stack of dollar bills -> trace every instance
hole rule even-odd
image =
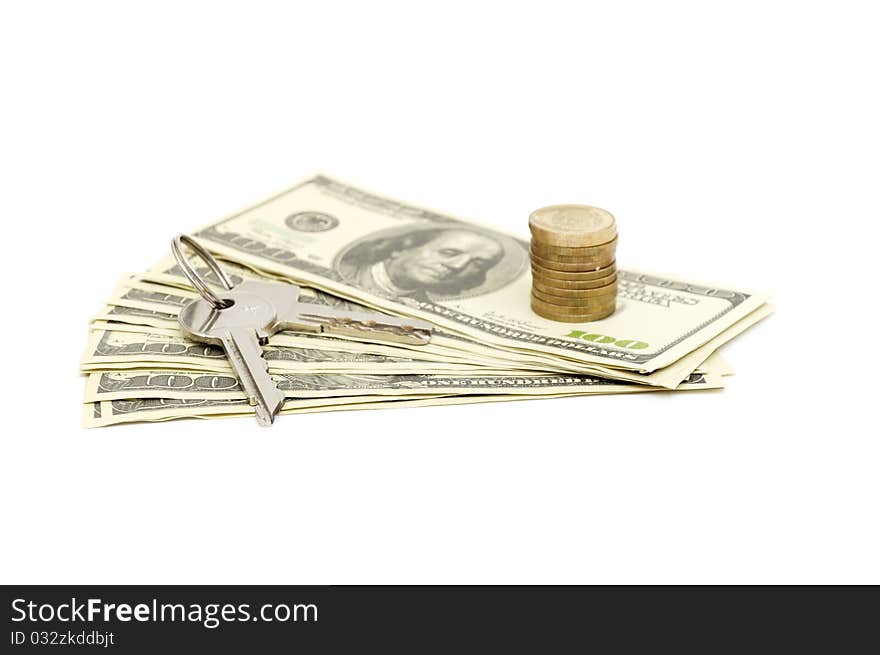
[[[502,401],[601,394],[718,389],[731,371],[716,349],[773,312],[764,294],[618,267],[617,309],[612,316],[589,323],[562,323],[540,317],[530,309],[531,275],[528,240],[476,223],[457,219],[368,192],[325,176],[316,176],[259,204],[190,234],[219,257],[234,281],[252,278],[294,282],[302,287],[301,301],[429,319],[437,327],[429,344],[413,345],[283,331],[272,337],[263,352],[276,383],[288,398],[281,414],[343,410]],[[80,367],[87,377],[83,421],[87,427],[191,417],[249,416],[253,414],[221,348],[185,339],[176,320],[181,306],[197,296],[170,256],[143,273],[123,275],[106,306],[92,319],[89,342]],[[197,269],[211,282],[204,264]]]

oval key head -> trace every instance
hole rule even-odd
[[[255,331],[260,342],[265,342],[270,335],[270,331],[275,322],[276,310],[271,303],[257,295],[235,289],[224,294],[224,298],[234,302],[231,306],[218,310],[201,298],[193,300],[183,306],[179,314],[179,322],[184,331],[192,340],[222,345],[224,332],[234,329],[249,328]]]

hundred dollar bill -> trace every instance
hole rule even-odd
[[[142,334],[158,334],[171,337],[180,337],[180,331],[175,329],[167,329],[103,321],[94,321],[91,327],[95,330],[122,332],[126,331]],[[733,370],[728,361],[716,351],[709,356],[693,373],[711,374],[725,376],[733,374]],[[151,367],[162,367],[167,374],[170,370],[179,369],[180,365],[172,362],[166,363],[146,363],[142,366],[128,362],[121,363],[105,363],[99,368],[91,368],[87,370],[108,370],[123,369],[130,370],[134,367],[147,370]],[[291,343],[284,343],[275,345],[291,345],[305,347],[312,345],[308,340],[313,337],[306,336],[300,343],[295,343],[293,337],[290,339]],[[199,367],[200,371],[217,371],[215,366]],[[355,343],[345,343],[345,347],[358,347],[364,345]]]
[[[346,340],[337,340],[306,334],[296,335],[282,332],[272,336],[269,343],[273,346],[337,351],[349,353],[360,353],[382,355],[412,360],[414,355],[420,356],[417,361],[463,364],[475,369],[476,365],[497,370],[512,369],[506,362],[492,362],[442,355],[430,352],[420,353],[391,346],[386,347],[375,343],[364,343]],[[185,338],[179,328],[168,328],[118,322],[94,318],[90,325],[93,334],[100,332],[127,332],[145,335],[160,335],[177,339]]]
[[[383,345],[381,341],[365,341],[356,337],[316,335],[310,335],[314,339],[325,339],[328,343],[345,344],[357,344],[365,351],[375,352],[381,346],[386,354],[433,361],[460,361],[472,364],[481,364],[510,369],[555,370],[577,373],[602,373],[593,369],[585,371],[583,366],[575,362],[568,363],[537,355],[526,353],[512,354],[490,347],[480,347],[459,336],[441,331],[436,331],[430,343],[423,345],[396,344],[392,346]],[[134,323],[140,322],[152,326],[178,329],[177,317],[182,306],[196,296],[195,292],[177,289],[172,290],[165,286],[139,281],[126,276],[117,287],[110,300],[111,306],[92,320],[124,320]],[[363,311],[371,309],[312,289],[303,289],[305,302],[310,302],[338,307],[344,305],[355,311]],[[281,331],[271,341],[280,345],[286,345],[294,333],[289,331]]]
[[[104,312],[92,320],[117,320],[131,309],[133,314],[140,318],[146,311],[150,326],[180,331],[178,320],[179,311],[185,304],[198,297],[194,291],[175,289],[162,285],[142,282],[137,279],[126,276],[117,287],[111,297],[113,314]],[[416,346],[408,348],[396,344],[392,345],[378,340],[364,341],[352,338],[338,338],[331,335],[303,332],[281,331],[271,337],[271,344],[295,347],[311,347],[325,349],[338,349],[350,352],[367,352],[420,360],[471,363],[476,363],[475,358],[460,350],[431,344],[424,348]],[[493,364],[499,364],[501,360],[491,360]],[[479,361],[491,361],[481,357]]]
[[[224,372],[232,370],[223,349],[218,346],[193,342],[183,337],[182,333],[165,330],[148,333],[106,330],[95,330],[90,336],[87,348],[81,362],[81,371],[120,368],[142,368],[160,365]],[[263,348],[263,356],[268,362],[270,372],[324,372],[369,373],[388,375],[416,372],[506,374],[511,370],[458,362],[426,361],[367,352],[347,351],[334,347],[316,347],[303,338],[304,345],[293,346],[270,344]]]
[[[695,371],[698,363],[705,360],[712,351],[752,325],[772,313],[772,308],[765,304],[716,336],[703,346],[683,357],[667,368],[652,374],[640,374],[598,365],[590,365],[551,355],[505,351],[472,343],[467,339],[439,331],[427,347],[415,346],[409,348],[419,353],[418,358],[431,359],[426,353],[431,352],[440,356],[509,369],[555,371],[599,376],[673,388],[690,373]],[[176,314],[163,314],[161,320],[156,313],[143,317],[143,312],[177,312],[189,292],[181,292],[183,296],[168,294],[168,287],[142,284],[126,279],[118,288],[113,301],[133,306],[147,324],[156,325],[161,321],[166,325],[176,325]],[[163,279],[183,279],[175,265],[167,260],[160,263],[152,277]],[[331,295],[318,293],[322,303],[334,303],[335,299]],[[116,306],[113,310],[116,316],[126,311]],[[115,316],[104,313],[103,317],[111,319]]]
[[[177,326],[177,317],[183,305],[199,296],[190,289],[171,288],[163,284],[157,284],[143,281],[136,276],[125,276],[114,291],[109,302],[113,305],[160,313],[153,318],[167,321],[163,326]],[[409,356],[422,359],[427,352],[449,358],[473,360],[475,354],[461,349],[459,337],[439,332],[430,343],[423,345],[396,344],[392,347],[380,340],[368,340],[355,337],[320,335],[309,335],[316,339],[327,339],[335,343],[347,342],[370,346],[379,345],[395,349],[400,356],[405,356],[402,351],[410,351]],[[370,308],[337,298],[318,290],[303,287],[299,290],[302,302],[350,309],[356,311],[369,311]],[[247,275],[247,279],[267,279],[251,273]],[[176,265],[168,271],[173,271],[175,275],[181,275]],[[498,361],[497,358],[482,356],[481,359]],[[280,335],[291,335],[290,331],[281,331]],[[497,351],[487,350],[488,355],[497,354]],[[527,356],[520,361],[528,361]],[[162,277],[171,277],[165,273]],[[241,279],[239,275],[234,280]]]
[[[688,374],[697,371],[698,363],[703,361],[719,347],[749,327],[772,313],[772,306],[765,304],[699,348],[663,370],[646,376],[631,372],[609,372],[605,367],[573,366],[569,368],[564,365],[543,364],[527,358],[515,358],[512,363],[469,355],[464,360],[489,366],[493,365],[501,369],[518,367],[524,370],[554,370],[579,374],[589,374],[641,383],[647,378],[650,383],[668,388],[676,388],[677,382],[686,378]],[[114,322],[98,320],[94,325],[111,327],[120,325],[119,321],[128,319],[132,322],[128,329],[150,333],[161,332],[159,327],[140,330],[135,324],[142,323],[171,326],[169,333],[161,330],[163,334],[180,335],[175,314],[167,314],[146,309],[117,306],[110,308],[99,316]],[[272,338],[278,343],[295,345],[280,334]],[[131,364],[105,364],[101,368],[130,368]],[[190,368],[202,368],[194,364],[186,364]],[[167,306],[168,311],[176,311],[173,307]],[[167,365],[172,368],[180,366],[173,364]],[[422,357],[429,357],[426,352]]]
[[[152,370],[120,371],[106,370],[93,372],[89,375],[86,388],[86,402],[151,397],[180,400],[191,400],[203,395],[221,399],[240,399],[245,397],[240,385],[231,372],[223,373],[208,370],[186,371],[172,369],[166,370]],[[376,394],[399,393],[402,386],[412,387],[427,383],[415,376],[385,380],[386,391],[376,391],[377,381],[375,376],[307,376],[298,381],[291,376],[281,374],[273,376],[281,388],[293,396],[297,396],[320,383],[333,382],[328,388],[339,389],[341,383],[347,390],[359,386],[361,393]],[[703,376],[699,383],[716,382],[719,378],[733,374],[733,370],[725,358],[716,352],[698,367],[699,375]],[[690,376],[690,381],[699,380],[696,373]],[[414,391],[411,387],[408,391],[408,397]]]
[[[590,395],[664,391],[655,387],[597,379],[594,387],[585,379],[565,381],[565,376],[547,376],[557,378],[553,387],[532,387],[523,380],[509,379],[507,387],[488,380],[478,377],[450,380],[435,379],[439,386],[434,387],[415,379],[399,382],[395,393],[384,387],[382,394],[367,393],[351,396],[286,400],[281,414],[321,411],[344,411],[360,409],[493,402],[541,398],[546,399]],[[151,397],[93,401],[84,404],[83,423],[85,427],[99,427],[121,423],[143,421],[159,421],[190,417],[219,417],[252,415],[254,409],[243,399],[198,396],[189,398],[171,398]],[[678,388],[686,391],[716,389],[724,386],[721,379],[696,374]],[[449,389],[453,395],[425,394],[425,389]],[[353,382],[349,389],[360,391],[368,391],[362,382]],[[321,393],[321,387],[312,386],[313,393]],[[426,376],[405,376],[413,379]],[[469,388],[469,392],[463,392],[462,387]],[[523,393],[524,388],[530,389],[529,393]],[[374,385],[373,390],[381,389]]]
[[[426,394],[445,395],[515,393],[525,395],[613,393],[623,393],[635,389],[652,390],[658,388],[588,376],[544,375],[505,375],[501,376],[417,374],[383,375],[327,373],[323,374],[275,374],[271,377],[287,398],[311,398],[345,396]],[[194,398],[241,399],[246,398],[234,374],[199,371],[160,371],[108,371],[91,373],[87,381],[85,402],[141,398],[190,399]],[[722,388],[722,375],[693,374],[682,384],[687,385],[699,384],[700,388]]]
[[[547,371],[546,366],[529,358],[510,359],[490,358],[443,347],[427,348],[423,350],[384,345],[377,342],[362,342],[357,340],[283,331],[270,337],[270,345],[285,347],[300,347],[380,354],[395,357],[431,362],[459,363],[471,367],[481,366],[497,370],[524,370]],[[145,308],[145,303],[138,303],[138,308],[125,305],[112,305],[91,318],[91,326],[93,330],[133,332],[147,334],[183,337],[176,315]],[[177,312],[177,308],[165,307],[169,311]],[[119,302],[135,303],[128,299]]]
[[[702,284],[674,276],[650,274],[626,268],[618,269],[618,310],[608,318],[585,324],[561,323],[540,318],[528,307],[531,279],[527,241],[475,222],[465,221],[358,189],[320,174],[271,198],[196,232],[195,236],[225,258],[323,290],[358,303],[425,319],[479,342],[519,353],[541,353],[568,360],[645,373],[656,372],[682,359],[765,304],[766,295],[732,287]],[[669,378],[643,379],[650,384]]]
[[[164,421],[182,418],[222,418],[228,416],[247,416],[251,408],[244,400],[202,399],[151,399],[142,399],[88,402],[83,405],[82,423],[84,427],[101,427],[114,424],[143,421]],[[372,403],[386,404],[395,399],[388,396],[360,396],[355,404],[352,399],[335,397],[299,400],[289,399],[285,401],[286,414],[305,409],[317,410],[356,404],[362,406]],[[439,396],[429,395],[422,396],[412,395],[405,398],[409,401],[439,398]]]

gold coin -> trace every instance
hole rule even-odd
[[[614,261],[614,255],[601,259],[577,259],[573,261],[561,261],[557,259],[548,259],[537,255],[533,252],[530,253],[532,262],[544,267],[565,272],[581,272],[592,271],[606,267]]]
[[[593,246],[611,241],[617,235],[615,221],[612,214],[599,208],[582,205],[555,205],[538,209],[532,213],[529,219],[530,230],[535,239],[549,246],[576,247]]]
[[[547,296],[539,294],[532,290],[532,298],[536,299],[561,311],[567,311],[571,313],[584,314],[591,314],[602,310],[615,303],[617,297],[616,293],[611,293],[587,299],[565,299]]]
[[[617,277],[616,272],[605,277],[594,280],[580,281],[564,280],[544,277],[533,273],[532,282],[533,286],[545,292],[560,295],[562,291],[574,291],[587,290],[602,287],[616,281]]]
[[[588,298],[597,295],[603,295],[601,292],[604,288],[612,285],[616,288],[616,276],[609,276],[611,279],[601,284],[595,285],[591,287],[575,288],[568,288],[556,286],[549,284],[542,280],[533,279],[532,286],[533,290],[540,295],[556,296],[562,298]]]
[[[582,311],[588,312],[592,312],[602,308],[610,302],[610,296],[616,296],[617,288],[616,283],[605,288],[586,290],[589,292],[601,292],[590,296],[568,297],[554,295],[545,293],[533,287],[532,292],[533,296],[547,303],[564,307],[580,307]]]
[[[609,252],[614,253],[618,240],[617,236],[609,242],[586,247],[570,247],[554,246],[546,244],[536,239],[531,240],[531,247],[534,252],[540,256],[549,259],[560,257],[564,259],[570,257],[578,257],[595,258],[605,252]]]
[[[590,271],[561,271],[557,269],[548,268],[537,263],[533,257],[532,262],[532,270],[534,275],[538,277],[585,282],[583,281],[593,281],[607,276],[616,273],[616,266],[614,262],[607,266]]]
[[[608,265],[615,260],[615,253],[613,250],[602,253],[597,253],[593,255],[573,256],[563,256],[543,253],[533,244],[530,250],[530,255],[549,262],[564,264],[588,264],[599,263],[601,267]]]
[[[550,304],[544,302],[532,295],[531,300],[531,306],[535,313],[547,319],[561,322],[574,323],[582,323],[594,321],[608,316],[612,314],[616,307],[616,303],[612,303],[594,312],[579,312],[569,311],[573,308],[563,308]]]

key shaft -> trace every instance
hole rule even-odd
[[[232,303],[227,307],[216,309],[207,301],[201,298],[189,302],[180,310],[179,321],[184,332],[192,340],[221,346],[250,403],[254,407],[258,423],[263,426],[270,426],[284,401],[284,394],[279,390],[269,374],[267,361],[262,357],[262,348],[275,328],[275,310],[271,303],[252,292],[255,290],[243,284],[223,293],[223,299]]]
[[[377,313],[352,311],[309,303],[298,303],[292,315],[288,318],[279,317],[279,322],[293,329],[301,329],[322,332],[420,345],[430,342],[432,327],[429,323],[415,319],[390,316]]]
[[[253,329],[245,328],[224,329],[220,338],[228,359],[246,394],[250,405],[255,407],[256,418],[260,425],[266,427],[271,426],[284,401],[284,395],[277,387],[268,372],[268,362],[262,357],[262,347]]]

